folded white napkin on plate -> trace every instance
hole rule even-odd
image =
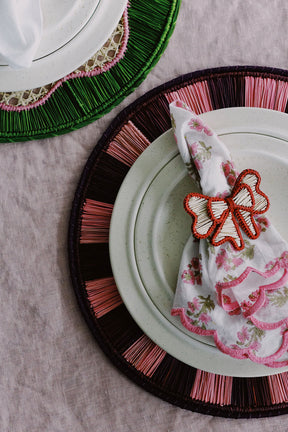
[[[253,361],[273,367],[288,366],[288,245],[264,214],[269,206],[269,199],[261,189],[261,177],[251,166],[238,175],[228,150],[213,131],[208,128],[195,114],[179,100],[170,105],[171,119],[178,148],[189,173],[200,188],[199,194],[192,192],[184,199],[184,207],[192,218],[192,233],[184,249],[180,265],[177,287],[171,314],[180,316],[182,324],[193,333],[214,337],[215,344],[222,352],[239,359],[249,358]]]
[[[42,33],[42,16],[40,0],[0,0],[0,61],[16,69],[29,68],[31,65],[40,42]]]

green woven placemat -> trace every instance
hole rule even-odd
[[[180,0],[131,0],[128,9],[129,35],[127,49],[123,58],[108,71],[98,76],[78,78],[64,82],[51,96],[44,104],[33,109],[20,111],[0,111],[0,142],[7,142],[24,141],[49,137],[66,133],[82,127],[101,117],[117,105],[141,83],[159,59],[163,52],[174,29],[180,5]]]

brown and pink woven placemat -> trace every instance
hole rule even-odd
[[[200,71],[185,75],[154,89],[126,108],[112,123],[95,147],[85,166],[75,194],[70,220],[68,245],[70,268],[73,285],[79,304],[87,323],[100,346],[117,368],[146,390],[177,406],[206,414],[228,417],[263,417],[288,413],[288,372],[275,375],[253,378],[232,377],[205,372],[187,365],[174,358],[149,339],[133,320],[119,295],[110,264],[108,243],[110,220],[116,196],[124,178],[137,158],[151,142],[171,127],[168,105],[172,100],[182,99],[198,114],[215,109],[239,106],[267,108],[287,112],[288,90],[288,71],[256,67],[230,67]]]

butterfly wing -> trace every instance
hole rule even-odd
[[[211,234],[215,227],[216,223],[214,220],[212,220],[208,212],[207,205],[210,197],[201,194],[195,193],[191,193],[185,197],[184,203],[184,207],[188,214],[192,217],[193,221],[192,226],[192,231],[195,237],[200,239],[207,238]]]

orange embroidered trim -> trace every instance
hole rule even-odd
[[[260,190],[261,177],[257,171],[250,169],[246,169],[240,173],[233,188],[230,196],[225,198],[211,197],[197,193],[191,193],[186,196],[184,200],[184,207],[187,213],[191,215],[193,219],[191,230],[196,238],[203,239],[212,236],[210,240],[214,246],[218,246],[228,241],[233,245],[235,249],[240,250],[244,248],[244,242],[240,228],[244,231],[249,238],[254,239],[258,238],[261,231],[254,219],[254,215],[262,214],[268,210],[270,204],[267,195]]]

